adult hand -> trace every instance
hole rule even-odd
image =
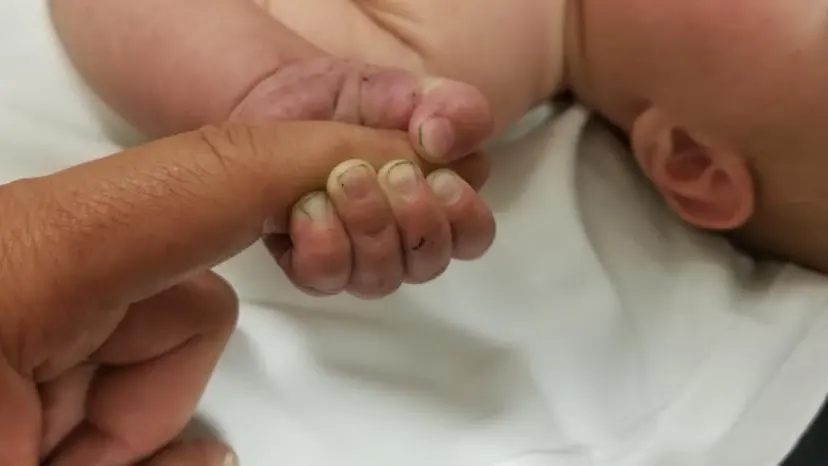
[[[357,157],[377,167],[401,158],[418,162],[426,172],[434,169],[418,161],[403,133],[378,131],[332,123],[280,123],[263,125],[229,125],[209,128],[158,141],[42,178],[17,181],[0,188],[0,370],[0,465],[104,466],[142,463],[154,466],[222,465],[229,450],[217,443],[180,444],[164,448],[186,425],[235,323],[236,303],[232,290],[208,269],[259,240],[265,222],[276,232],[286,232],[291,207],[303,193],[324,187],[328,173],[338,164]],[[471,155],[450,167],[475,187],[485,180],[488,168],[483,158]]]

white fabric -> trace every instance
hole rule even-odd
[[[541,124],[538,130],[498,151],[493,180],[485,194],[498,213],[499,239],[484,261],[454,265],[443,278],[426,286],[407,288],[388,300],[368,303],[345,298],[312,300],[293,292],[257,246],[221,268],[246,298],[240,325],[201,405],[202,416],[239,451],[243,466],[391,466],[759,466],[776,464],[794,444],[828,392],[828,320],[825,315],[828,287],[823,279],[792,266],[756,265],[732,251],[722,240],[686,230],[668,213],[632,170],[624,147],[577,107]],[[130,135],[80,87],[55,43],[42,1],[8,0],[0,4],[0,176],[5,180],[41,174],[117,150]]]

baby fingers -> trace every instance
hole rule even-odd
[[[474,259],[483,254],[493,241],[495,230],[493,217],[471,186],[449,170],[438,170],[426,178],[416,166],[407,161],[398,161],[387,164],[377,173],[365,162],[354,160],[339,165],[329,176],[327,193],[312,193],[297,204],[291,223],[290,243],[280,243],[273,239],[267,241],[273,251],[281,251],[277,256],[281,265],[299,288],[313,295],[328,295],[346,291],[362,298],[378,298],[392,293],[403,283],[423,283],[438,277],[448,266],[451,259]]]

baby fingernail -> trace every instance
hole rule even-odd
[[[463,189],[462,181],[453,172],[446,170],[437,170],[429,176],[428,181],[433,191],[436,195],[444,204],[449,205],[458,201],[462,195]]]
[[[367,196],[371,191],[371,187],[369,181],[373,174],[373,169],[365,163],[357,161],[346,162],[336,169],[341,172],[337,177],[338,184],[345,196],[353,200],[358,200]]]
[[[310,220],[316,222],[328,219],[332,211],[332,207],[325,194],[320,192],[307,195],[299,204],[300,209]]]
[[[421,124],[418,130],[418,138],[419,144],[425,153],[434,158],[442,158],[447,156],[453,148],[456,141],[456,137],[452,126],[448,119],[441,117],[431,117]]]
[[[419,170],[411,163],[407,162],[399,162],[390,168],[387,174],[387,179],[389,184],[398,194],[407,195],[416,191],[418,186],[420,174]]]

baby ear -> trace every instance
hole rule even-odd
[[[691,225],[708,230],[732,230],[745,224],[753,215],[755,203],[752,175],[745,159],[732,151],[703,144],[689,131],[675,124],[667,115],[657,108],[650,108],[638,117],[633,126],[631,137],[632,148],[642,169],[677,215]]]

